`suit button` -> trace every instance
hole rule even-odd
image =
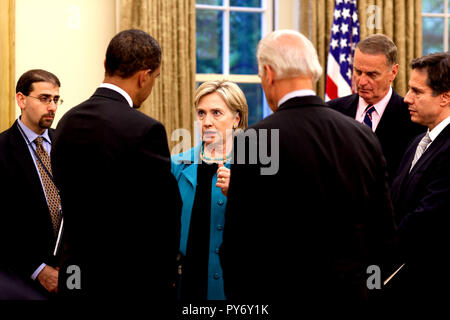
[[[215,273],[213,276],[214,279],[217,280],[221,277],[220,276],[218,273]]]
[[[222,225],[218,225],[217,227],[217,231],[218,229],[219,231],[223,229],[223,226]]]
[[[224,201],[222,200],[218,200],[217,204],[218,202],[218,205],[222,206],[224,203]]]
[[[217,248],[215,250],[216,255],[217,254],[219,254],[219,250],[221,249]]]

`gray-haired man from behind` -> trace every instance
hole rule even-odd
[[[257,132],[257,149],[278,150],[279,170],[273,175],[261,174],[262,162],[232,165],[223,243],[221,252],[226,297],[232,300],[273,303],[273,312],[300,310],[319,304],[341,303],[347,306],[367,302],[366,270],[371,265],[383,266],[382,255],[392,242],[395,230],[385,174],[385,164],[379,143],[369,128],[327,107],[323,100],[314,93],[313,86],[322,73],[315,48],[306,37],[296,31],[280,30],[271,33],[260,41],[257,54],[261,84],[273,114],[246,129]],[[279,133],[278,147],[274,148],[271,136],[275,132]],[[250,138],[243,152],[252,150]],[[267,130],[267,135],[261,135],[262,130]],[[235,152],[241,152],[235,144]]]

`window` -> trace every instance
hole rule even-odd
[[[238,84],[245,94],[249,108],[249,125],[258,121],[270,114],[270,110],[265,99],[264,94],[260,85],[260,80],[257,75],[258,71],[256,56],[256,48],[259,41],[263,36],[272,30],[273,22],[273,0],[196,0],[196,61],[197,69],[196,79],[197,85],[205,81],[225,78]]]
[[[450,33],[449,31],[450,27],[450,0],[422,0],[422,17],[423,39],[423,55],[435,52],[449,51]]]

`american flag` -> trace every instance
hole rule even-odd
[[[328,57],[327,70],[326,90],[325,101],[352,94],[352,80],[353,58],[354,52],[356,45],[359,41],[359,25],[357,7],[357,0],[336,0],[335,5],[333,22],[331,32],[330,45]]]

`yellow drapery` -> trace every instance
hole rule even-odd
[[[15,65],[15,0],[2,0],[0,3],[0,80],[0,133],[11,126],[15,118]]]
[[[182,128],[187,130],[193,135],[194,116],[193,105],[195,89],[195,0],[121,0],[120,30],[135,28],[144,30],[154,37],[160,44],[162,49],[162,58],[161,73],[150,96],[140,108],[142,112],[156,119],[165,125],[169,141],[169,146],[174,146],[178,141],[171,142],[171,134],[176,129]]]

